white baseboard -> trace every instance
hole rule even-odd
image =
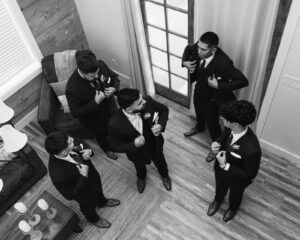
[[[268,142],[262,139],[260,139],[261,147],[277,155],[286,159],[287,159],[293,163],[298,167],[300,167],[300,156],[292,153],[286,150]]]
[[[15,128],[19,130],[20,130],[28,124],[33,120],[37,118],[38,112],[38,107],[35,108],[20,120],[15,124]]]

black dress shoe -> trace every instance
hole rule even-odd
[[[197,127],[193,128],[182,134],[186,137],[189,137],[201,132],[203,131],[201,131],[197,128],[195,128]]]
[[[218,154],[216,154],[211,151],[210,151],[207,156],[205,160],[206,162],[210,162],[216,159],[216,155]]]
[[[117,160],[118,158],[117,154],[111,151],[107,151],[106,153],[105,151],[106,156],[111,159],[113,160]]]
[[[137,181],[137,189],[139,193],[143,193],[143,192],[145,188],[145,179],[138,178]]]
[[[99,228],[109,228],[111,225],[111,223],[106,220],[102,218],[100,218],[97,222],[93,223],[93,225]]]
[[[223,218],[223,222],[224,220],[225,222],[229,221],[234,218],[237,212],[237,210],[227,209],[224,214]]]
[[[171,191],[172,185],[171,184],[171,180],[169,176],[165,177],[163,177],[162,180],[163,180],[163,184],[165,188],[167,191]]]
[[[107,199],[107,202],[105,203],[99,203],[96,205],[100,208],[107,207],[114,207],[120,205],[121,201],[120,203],[120,200],[116,199]]]
[[[73,229],[74,234],[75,233],[79,233],[83,232],[82,228],[80,228],[77,224]]]
[[[114,207],[120,205],[121,201],[120,203],[120,200],[116,199],[107,199],[107,201],[105,205],[105,207]]]
[[[214,201],[210,203],[207,213],[208,216],[211,216],[215,214],[218,210],[220,206],[220,203],[219,203],[214,200]]]

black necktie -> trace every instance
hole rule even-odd
[[[199,71],[203,71],[205,68],[205,63],[206,63],[205,59],[203,59],[199,69],[201,70]]]
[[[227,150],[230,146],[233,138],[233,136],[232,132],[228,138],[226,146]]]

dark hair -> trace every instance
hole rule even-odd
[[[139,99],[140,95],[139,91],[136,89],[129,88],[125,88],[121,90],[120,90],[118,94],[117,99],[118,103],[122,109],[126,109],[128,107],[134,102]]]
[[[68,135],[67,135],[62,132],[58,131],[50,133],[48,136],[47,136],[44,144],[46,151],[50,154],[54,155],[59,153],[65,149],[68,145]]]
[[[202,34],[200,38],[200,41],[208,45],[208,47],[217,47],[219,42],[219,38],[218,35],[213,32],[207,32],[203,34]]]
[[[98,69],[99,68],[97,60],[95,55],[91,52],[92,53],[88,53],[80,57],[78,61],[77,60],[77,65],[80,71],[81,71],[86,74],[91,73],[95,73]]]
[[[230,122],[235,122],[243,126],[244,127],[250,124],[255,120],[256,116],[256,112],[255,108],[253,104],[249,102],[244,100],[239,100],[241,101],[232,101],[225,104],[221,106],[220,113],[220,115]]]

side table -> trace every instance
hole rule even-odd
[[[57,199],[52,195],[45,190],[34,202],[29,209],[31,213],[35,214],[39,214],[41,217],[41,221],[37,225],[33,226],[33,230],[38,230],[42,231],[43,235],[43,240],[66,240],[75,227],[79,224],[79,219],[75,212]],[[30,240],[30,235],[25,235],[18,227],[19,222],[22,220],[28,221],[28,217],[25,215],[20,215],[3,236],[2,236],[4,240]],[[56,216],[52,219],[47,219],[46,212],[41,210],[37,205],[37,201],[42,198],[49,204],[49,208],[56,208],[57,212]]]

